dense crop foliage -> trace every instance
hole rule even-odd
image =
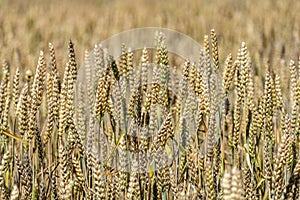
[[[299,1],[262,1],[257,9],[254,1],[213,1],[208,3],[188,1],[179,7],[166,1],[150,4],[145,1],[137,3],[109,2],[104,9],[103,2],[87,1],[84,5],[78,1],[62,1],[59,7],[55,6],[56,1],[45,4],[38,1],[29,1],[29,5],[17,1],[0,1],[0,56],[3,61],[0,74],[0,199],[225,199],[300,199],[300,103],[299,12]],[[156,38],[156,49],[135,50],[125,44],[118,44],[121,48],[120,57],[114,57],[99,45],[91,46],[112,34],[128,28],[153,25],[167,27],[189,34],[202,44],[203,49],[196,53],[200,56],[196,61],[180,58],[169,52],[163,37]],[[74,38],[76,46],[69,40],[67,52],[65,47],[69,38]],[[218,30],[219,34],[213,29],[207,34],[212,25]],[[111,12],[111,10],[121,10],[124,12]],[[82,63],[78,57],[84,57]]]

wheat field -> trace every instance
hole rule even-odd
[[[0,4],[0,58],[2,62],[0,76],[0,193],[1,199],[169,199],[222,199],[226,200],[253,199],[300,199],[300,36],[299,17],[300,2],[295,0],[279,1],[236,1],[232,0],[218,1],[152,1],[104,1],[89,0],[84,3],[80,1],[2,0]],[[117,44],[121,51],[118,57],[114,57],[98,43],[117,33],[134,28],[148,26],[169,28],[183,33],[195,39],[202,47],[197,54],[197,60],[179,57],[169,51],[164,37],[148,37],[157,44],[154,49],[147,48],[136,50],[124,43]]]

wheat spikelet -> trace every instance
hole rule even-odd
[[[156,111],[157,107],[156,105],[152,105],[150,108],[149,114],[149,118],[148,133],[150,135],[154,135],[156,130],[156,126],[155,125],[157,118],[158,118],[157,113]]]
[[[66,66],[62,83],[60,96],[60,100],[59,121],[59,127],[58,134],[61,138],[63,135],[64,129],[66,125],[66,123],[70,121],[74,115],[74,86],[77,75],[77,65],[76,63],[74,49],[73,44],[70,40],[68,50],[69,48],[69,59],[66,65]]]
[[[269,189],[270,191],[271,189],[271,176],[272,170],[271,159],[270,144],[270,140],[266,137],[264,141],[263,151],[264,159],[264,163],[263,161],[264,167],[264,172],[265,176],[268,181],[266,182],[267,186]]]
[[[103,173],[103,169],[101,169],[100,163],[97,161],[94,166],[94,171],[93,175],[95,183],[94,181],[95,198],[96,197],[98,199],[105,199],[106,195],[105,178],[105,174]]]
[[[53,92],[53,77],[48,72],[47,77],[47,90],[48,108],[48,115],[47,120],[46,131],[44,135],[44,144],[47,144],[51,134],[54,128],[54,104],[58,103],[56,102],[54,102],[54,100],[52,96]]]
[[[142,88],[145,92],[147,90],[148,76],[149,59],[149,57],[148,52],[146,48],[144,48],[142,52],[141,63],[141,68],[142,66],[141,72],[141,76]]]
[[[158,149],[162,146],[164,146],[166,142],[169,137],[172,137],[173,133],[173,127],[172,122],[171,113],[169,113],[166,118],[162,126],[158,132],[155,136],[153,140],[153,142],[151,146],[150,147],[150,152],[153,152]]]
[[[67,115],[72,117],[68,118],[69,121],[74,115],[74,102],[75,86],[75,82],[77,78],[77,64],[76,64],[74,48],[72,41],[70,41],[69,44],[68,48],[69,50],[69,59],[67,65],[70,65],[70,69],[69,73],[70,73],[67,77],[67,94],[66,103]]]
[[[191,66],[191,64],[189,60],[185,60],[183,67],[183,77],[180,84],[181,85],[180,92],[180,100],[183,104],[184,103],[187,97],[189,78],[189,74]]]
[[[77,78],[77,65],[75,57],[75,51],[73,42],[70,39],[68,46],[69,54],[68,56],[69,58],[68,62],[71,67],[71,72],[73,80],[74,82]]]
[[[66,106],[67,94],[67,80],[70,73],[70,69],[69,65],[67,65],[64,74],[64,76],[61,87],[60,100],[59,118],[59,129],[58,134],[61,138],[63,136],[64,130],[63,131],[66,122],[67,120],[67,110]]]
[[[77,130],[75,125],[73,121],[72,123],[69,123],[69,125],[67,129],[68,133],[68,138],[73,145],[74,148],[76,148],[76,152],[78,152],[81,156],[85,155],[85,150],[83,146],[83,141]]]
[[[160,49],[159,53],[160,51],[160,57],[159,55],[160,60],[158,64],[161,65],[158,67],[161,67],[161,82],[163,86],[168,85],[169,77],[169,65],[168,52],[167,47],[164,41],[160,44],[161,51]],[[164,86],[163,88],[165,88]]]
[[[20,83],[20,72],[19,68],[17,68],[14,75],[13,81],[12,102],[15,110],[16,110],[18,102],[19,97],[20,95],[20,91],[19,87]]]
[[[35,143],[37,144],[38,150],[38,155],[39,169],[42,173],[41,178],[41,180],[39,184],[39,194],[41,198],[41,199],[45,199],[46,197],[45,191],[45,187],[44,182],[45,182],[44,175],[43,171],[45,167],[44,160],[44,147],[41,139],[40,132],[38,128],[39,127],[36,127],[35,136]]]
[[[55,120],[58,120],[59,110],[59,96],[61,85],[58,72],[57,70],[57,66],[55,53],[54,46],[50,43],[49,43],[50,61],[50,71],[49,76],[51,77],[52,83],[53,84],[49,84],[53,87],[49,90],[52,92],[49,99],[50,101],[52,97],[52,102],[51,104],[52,106],[49,105],[49,109],[52,109],[53,111],[53,115]]]
[[[157,67],[161,62],[162,58],[161,59],[162,51],[161,53],[162,49],[162,44],[164,41],[163,42],[164,38],[163,33],[159,33],[159,36],[155,39],[157,39],[156,42],[156,47],[155,58],[155,62],[154,62]]]
[[[240,77],[240,81],[241,87],[240,91],[242,100],[243,103],[245,98],[247,90],[246,91],[249,81],[249,67],[250,69],[248,58],[248,50],[246,45],[244,41],[242,44],[241,50],[240,48],[238,55],[238,59],[240,63],[240,72],[239,70]]]
[[[198,198],[202,198],[203,196],[200,184],[199,175],[199,169],[197,165],[196,166],[197,161],[196,158],[197,158],[197,154],[193,152],[191,148],[188,148],[191,150],[189,150],[187,158],[188,162],[189,171],[191,179],[191,183],[193,184],[193,187],[197,194]],[[194,161],[195,159],[196,161]]]
[[[121,54],[118,61],[118,65],[120,68],[120,76],[126,76],[128,71],[127,64],[127,48],[125,44],[123,43],[122,42],[121,49]]]
[[[252,176],[250,168],[247,166],[245,166],[242,170],[243,182],[244,190],[243,188],[244,194],[244,198],[248,200],[253,200],[257,199],[256,197],[255,188],[253,182],[253,176]]]
[[[214,154],[214,146],[215,146],[217,141],[216,140],[216,120],[214,116],[215,115],[211,115],[209,119],[209,123],[207,139],[206,149],[206,153],[209,158],[213,158]]]
[[[58,148],[59,156],[59,163],[61,170],[60,168],[59,181],[60,179],[59,185],[60,183],[59,192],[59,196],[63,197],[65,196],[67,192],[67,188],[69,181],[69,174],[70,174],[68,162],[69,162],[69,158],[68,153],[63,146],[62,142],[60,139],[59,150]]]
[[[148,188],[149,185],[147,181],[149,177],[148,173],[144,170],[147,169],[149,164],[147,155],[148,157],[147,150],[148,152],[149,141],[146,139],[141,139],[139,149],[139,169],[140,175],[139,173],[141,184],[142,182],[142,187],[145,192],[149,189]]]
[[[131,94],[131,96],[129,100],[128,109],[128,114],[131,116],[134,121],[140,125],[142,124],[141,117],[142,112],[141,109],[142,99],[142,95],[141,88],[136,88]]]
[[[113,184],[113,179],[111,174],[109,170],[107,168],[106,172],[107,170],[106,183],[106,191],[107,199],[114,199],[115,197],[113,196],[114,194],[113,188],[111,187]]]
[[[264,93],[266,98],[264,100],[265,117],[264,124],[264,172],[267,180],[267,184],[269,188],[269,192],[271,192],[271,176],[273,167],[271,162],[272,158],[272,149],[271,151],[273,144],[273,125],[272,121],[273,113],[273,104],[274,102],[272,96],[272,81],[271,76],[269,70],[268,70],[266,74],[265,90]]]
[[[106,69],[103,75],[99,80],[98,86],[97,89],[95,105],[94,110],[95,117],[99,119],[103,116],[107,106],[108,97],[109,95],[110,85],[109,81],[110,77],[109,73],[109,69]]]
[[[134,78],[134,73],[136,69],[134,67],[134,53],[131,48],[128,48],[127,57],[127,76],[129,80],[129,84],[132,89],[134,88],[134,84],[135,80],[134,81],[135,76]],[[138,69],[137,71],[139,71]]]
[[[129,169],[127,168],[129,167],[128,164],[129,160],[128,155],[126,149],[127,151],[126,144],[127,139],[124,135],[120,140],[119,150],[119,158],[118,162],[120,178],[120,189],[122,192],[126,191],[127,186],[128,182],[128,178],[127,173]]]
[[[82,141],[84,141],[86,140],[85,135],[86,137],[86,125],[85,121],[87,117],[86,114],[87,113],[85,99],[84,88],[82,84],[78,84],[78,96],[76,118],[76,125],[78,132],[79,135]]]
[[[195,82],[196,84],[196,75],[197,77],[196,64],[194,63],[193,62],[190,66],[189,74],[188,79],[189,86],[191,89],[189,90],[195,91],[196,87]]]
[[[216,195],[214,179],[212,167],[212,163],[211,162],[207,160],[206,163],[205,173],[206,189],[206,193],[207,199],[211,200],[216,199]]]
[[[202,84],[203,80],[203,70],[201,66],[202,65],[197,64],[195,84],[195,92],[197,96],[201,98],[201,97],[203,93],[202,87],[201,87],[203,83]]]
[[[274,85],[275,83],[276,99],[276,105],[277,109],[282,110],[280,111],[284,114],[283,115],[285,114],[284,109],[284,104],[283,97],[282,93],[281,88],[280,76],[276,74],[275,76]]]
[[[94,47],[93,52],[94,58],[95,74],[90,74],[90,76],[89,77],[97,83],[98,82],[100,77],[101,77],[101,74],[103,74],[105,67],[104,68],[105,64],[104,61],[105,61],[103,48],[102,47],[101,45],[97,45],[97,43]],[[91,59],[90,62],[92,61]],[[90,68],[89,70],[91,70]]]
[[[4,180],[4,176],[8,167],[7,165],[9,164],[11,156],[10,157],[10,153],[8,150],[3,156],[0,167],[0,180],[1,194],[1,198],[6,199],[6,195],[7,195],[6,191],[5,187],[6,188]]]
[[[133,162],[131,167],[131,171],[129,180],[128,189],[126,196],[127,199],[139,199],[139,183],[138,174],[136,170],[138,169],[138,162],[136,162],[136,158],[133,158]]]
[[[212,55],[214,68],[217,70],[219,67],[219,57],[218,42],[215,30],[213,29],[211,29],[211,39]]]
[[[46,66],[44,58],[44,54],[41,50],[40,55],[37,66],[36,73],[33,82],[31,96],[32,94],[31,100],[31,104],[30,115],[28,125],[28,132],[26,137],[31,140],[32,137],[34,136],[36,124],[37,123],[36,119],[37,115],[42,99],[43,92],[44,88],[44,84],[46,76]]]
[[[221,168],[222,161],[221,160],[221,145],[219,141],[214,147],[213,150],[214,155],[213,158],[213,169],[215,184],[216,190],[219,197],[219,195],[220,189],[219,191],[220,185],[220,180],[222,171]]]
[[[53,177],[52,175],[51,182],[51,191],[52,197],[54,200],[58,200],[59,198],[58,199],[57,188],[56,179],[55,174]]]
[[[120,87],[116,87],[114,91],[115,100],[114,105],[116,109],[115,108],[114,117],[115,118],[117,122],[119,127],[124,128],[124,120],[125,120],[124,118],[122,106],[122,100],[123,98],[121,93],[122,93],[121,89]]]
[[[72,160],[72,164],[75,172],[76,182],[78,181],[78,184],[81,185],[84,183],[84,175],[82,171],[79,159],[74,156],[73,156],[71,160]]]
[[[232,140],[233,146],[236,150],[238,143],[239,145],[240,135],[241,117],[241,107],[243,100],[242,94],[241,90],[242,90],[241,86],[240,81],[241,78],[239,74],[240,72],[240,62],[238,62],[237,65],[235,79],[235,90],[236,98],[234,104],[233,124],[233,133]]]
[[[157,104],[160,102],[160,92],[162,85],[160,83],[160,78],[161,70],[160,66],[156,65],[158,66],[154,66],[153,73],[153,79],[152,83],[153,82],[150,92],[150,103],[151,101],[150,105]]]
[[[257,138],[257,134],[259,125],[258,122],[259,119],[257,118],[259,117],[258,113],[257,108],[254,108],[252,113],[251,114],[251,119],[249,131],[248,145],[249,151],[249,155],[254,158],[256,155],[255,156],[256,151],[255,146],[256,148]]]
[[[25,199],[29,198],[32,194],[32,177],[31,164],[30,164],[27,152],[24,152],[23,159],[24,159],[24,163],[21,163],[18,158],[19,157],[15,156],[17,166],[19,174],[20,174],[21,180],[21,184],[23,185],[23,189],[21,193],[22,193],[22,198],[20,199]]]
[[[176,177],[177,179],[177,177],[172,170],[170,171],[171,187],[172,195],[174,199],[179,199],[177,198],[179,190],[177,183]]]
[[[86,49],[85,51],[84,61],[85,71],[86,80],[87,90],[87,99],[89,110],[89,112],[92,112],[94,103],[94,87],[93,89],[94,78],[95,74],[93,73],[91,59],[88,51]],[[96,69],[98,69],[97,67]]]
[[[292,106],[291,117],[291,126],[292,132],[296,133],[299,125],[298,123],[300,122],[296,119],[298,119],[298,106],[296,102],[294,102]]]
[[[283,165],[283,161],[280,155],[281,154],[282,154],[284,142],[283,142],[282,142],[279,148],[277,157],[275,161],[274,168],[273,182],[274,184],[274,198],[276,199],[280,199],[282,194],[284,184],[283,181],[283,172],[284,170]],[[283,141],[285,140],[285,136],[283,139]]]
[[[231,85],[232,85],[232,81],[234,76],[235,70],[236,65],[233,65],[232,62],[232,54],[229,54],[226,59],[225,64],[225,69],[223,75],[223,84],[224,90],[227,94],[228,92],[228,91]]]
[[[201,86],[202,94],[200,98],[200,102],[201,102],[199,106],[200,107],[199,109],[201,113],[201,114],[205,115],[209,115],[211,111],[210,101],[209,86],[208,77],[208,73],[204,67],[202,67],[202,78],[203,78]]]
[[[93,169],[96,159],[96,158],[93,151],[94,149],[95,132],[94,129],[95,123],[95,119],[92,117],[90,117],[89,122],[89,127],[87,135],[86,149],[87,155],[87,167],[91,170]]]
[[[6,94],[5,89],[6,87],[3,81],[1,81],[0,86],[0,118],[2,121],[2,114],[5,108],[5,104]]]
[[[2,66],[3,70],[3,74],[2,79],[0,86],[0,120],[2,123],[1,128],[5,130],[7,130],[9,126],[8,121],[9,114],[10,96],[10,82],[9,80],[10,76],[9,65],[7,61],[5,60],[4,59]]]

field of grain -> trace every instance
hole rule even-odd
[[[226,200],[253,199],[300,199],[300,6],[300,1],[294,0],[237,1],[231,0],[194,1],[190,0],[183,2],[178,0],[154,1],[60,0],[0,0],[0,105],[0,199],[77,199],[222,199]],[[99,43],[122,31],[146,27],[160,27],[178,31],[196,40],[202,46],[195,61],[170,52],[164,34],[149,35],[149,41],[154,41],[155,48],[136,49],[125,43],[117,44],[120,56],[114,57]]]

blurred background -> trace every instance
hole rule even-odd
[[[60,66],[64,67],[67,59],[67,44],[70,39],[75,43],[76,53],[78,62],[83,61],[84,50],[91,50],[95,44],[115,34],[132,28],[153,26],[174,29],[190,36],[202,44],[204,34],[209,34],[212,27],[216,30],[219,42],[221,63],[230,52],[235,55],[242,42],[245,41],[255,64],[259,66],[268,60],[276,67],[278,63],[278,58],[297,59],[299,55],[300,33],[300,1],[294,0],[266,0],[262,1],[258,0],[247,1],[243,0],[188,0],[184,1],[174,0],[166,0],[162,1],[154,0],[128,0],[124,1],[110,0],[23,0],[0,0],[0,60],[6,59],[14,66],[20,66],[25,70],[29,68],[35,68],[40,50],[45,50],[48,54],[48,43],[53,42]]]

